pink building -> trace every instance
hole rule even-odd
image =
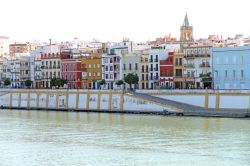
[[[62,59],[61,65],[61,69],[62,79],[67,80],[68,88],[81,88],[82,75],[81,66],[81,61],[77,59]]]

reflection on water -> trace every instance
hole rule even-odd
[[[249,165],[250,161],[250,121],[243,119],[209,118],[179,117],[172,117],[140,115],[107,114],[91,113],[59,112],[8,110],[0,111],[0,157],[1,165],[107,165],[228,165]]]

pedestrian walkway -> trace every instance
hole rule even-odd
[[[143,93],[132,92],[131,94],[139,98],[157,103],[161,104],[159,105],[164,105],[172,107],[183,111],[184,115],[204,116],[216,116],[235,117],[244,117],[249,116],[249,110],[247,109],[240,110],[224,109],[217,110],[215,109],[208,109],[201,107],[189,104],[179,102],[171,100],[153,96]]]

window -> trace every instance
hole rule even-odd
[[[245,71],[241,70],[241,79],[244,79],[244,72]]]
[[[95,71],[93,74],[94,78],[96,75]]]
[[[144,72],[144,64],[142,67],[142,72]]]
[[[228,56],[225,56],[225,60],[224,58],[225,62],[224,62],[227,66],[228,62]]]
[[[107,73],[105,78],[108,79],[108,75]]]
[[[91,72],[89,72],[89,76],[91,76]]]
[[[176,76],[178,77],[182,77],[182,69],[176,69]]]
[[[110,79],[113,79],[113,74],[110,74]]]
[[[182,65],[182,58],[179,58],[179,65]]]
[[[98,78],[100,76],[100,72],[98,72],[97,74]]]
[[[217,78],[219,78],[219,73],[216,69],[215,72],[215,78],[219,79]]]
[[[93,64],[93,68],[95,68],[95,64]]]
[[[89,64],[89,68],[91,68],[91,64]]]
[[[124,70],[126,70],[126,64],[122,65],[124,66]]]
[[[97,64],[97,67],[100,68],[100,64]]]
[[[245,57],[241,56],[241,64],[245,63],[244,62],[244,58]]]
[[[235,80],[236,76],[236,72],[237,71],[233,70],[233,77]]]
[[[105,71],[108,71],[108,67],[107,65]]]
[[[233,56],[233,64],[236,64],[236,56]]]
[[[138,63],[135,63],[135,70],[138,70]]]
[[[175,58],[175,65],[178,66],[178,58]]]
[[[228,77],[228,72],[229,71],[225,70],[225,79],[229,78]]]
[[[113,71],[113,66],[110,66],[110,71]]]
[[[129,70],[132,70],[132,64],[129,64]]]
[[[144,74],[142,74],[142,80],[144,80]]]
[[[220,60],[218,56],[216,58],[216,64],[219,65],[220,61],[218,60]]]

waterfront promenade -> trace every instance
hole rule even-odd
[[[189,116],[208,116],[231,117],[249,117],[250,93],[247,91],[225,91],[191,90],[186,91],[182,90],[157,91],[157,90],[146,91],[138,90],[135,92],[126,92],[119,90],[53,90],[45,89],[41,90],[27,89],[2,89],[0,92],[0,104],[1,108],[47,110],[80,111],[120,113],[134,113],[155,114]]]

